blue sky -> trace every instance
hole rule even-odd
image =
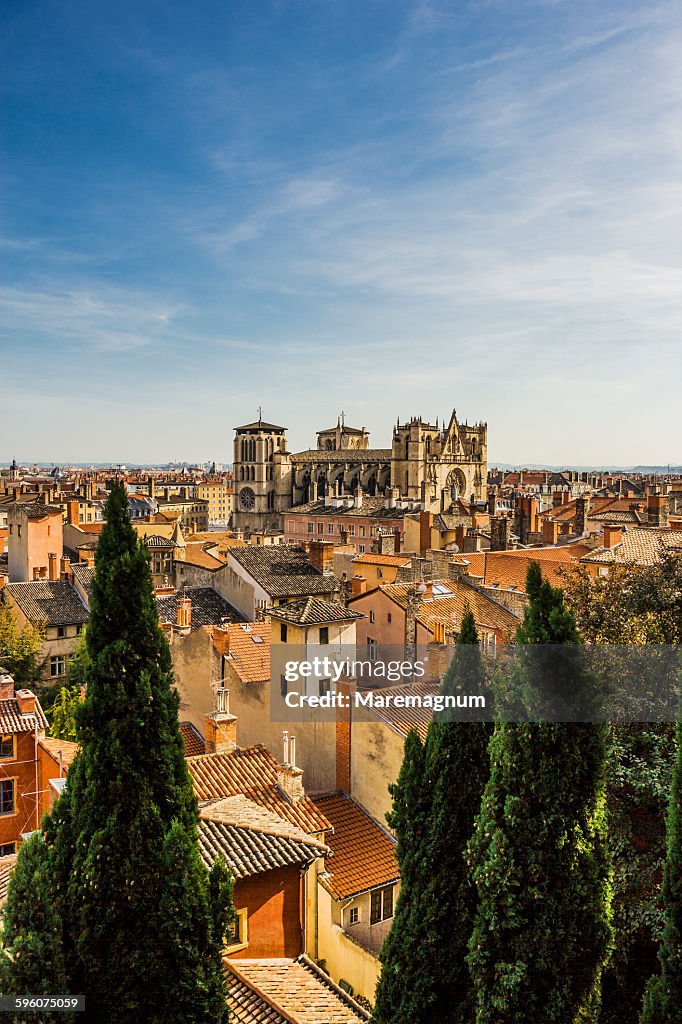
[[[232,427],[257,415],[288,425],[292,449],[307,447],[343,408],[353,425],[369,427],[376,445],[389,444],[391,423],[415,414],[488,420],[490,461],[607,464],[682,462],[681,371],[682,279],[682,8],[676,3],[491,0],[407,3],[396,0],[257,0],[221,2],[13,0],[2,7],[2,190],[0,316],[0,459],[157,461],[230,458]]]

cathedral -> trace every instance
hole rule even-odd
[[[454,409],[448,425],[430,424],[418,416],[394,426],[390,448],[371,448],[367,429],[347,426],[341,414],[336,426],[317,432],[317,446],[294,454],[287,450],[286,428],[259,419],[235,429],[233,470],[234,484],[234,526],[245,531],[281,529],[280,512],[331,495],[355,495],[358,491],[371,496],[383,495],[390,486],[394,495],[418,501],[429,511],[445,510],[457,499],[485,501],[487,469],[487,424],[459,424]]]

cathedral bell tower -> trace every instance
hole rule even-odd
[[[234,505],[233,527],[248,532],[259,531],[267,528],[280,529],[280,518],[276,492],[277,482],[275,476],[275,455],[286,452],[286,428],[262,420],[260,408],[258,420],[235,428],[233,471]]]

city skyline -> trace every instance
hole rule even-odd
[[[233,427],[254,418],[256,410],[288,427],[291,450],[304,449],[344,408],[349,423],[369,428],[374,444],[388,444],[394,419],[436,413],[489,422],[489,463],[625,466],[682,463],[680,401],[680,243],[682,151],[680,131],[682,14],[675,4],[618,3],[472,2],[460,6],[432,3],[247,4],[155,7],[122,2],[115,10],[74,1],[65,5],[29,3],[4,13],[4,149],[0,359],[4,421],[0,458],[62,462],[230,460]]]

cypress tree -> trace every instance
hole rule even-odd
[[[447,710],[430,724],[426,744],[427,775],[432,791],[428,840],[428,868],[423,899],[428,939],[418,953],[424,968],[434,974],[433,990],[423,1019],[438,1024],[471,1024],[474,1018],[474,989],[466,960],[468,939],[472,931],[478,895],[469,875],[465,855],[489,772],[488,745],[492,728],[485,722],[474,721],[466,711],[452,713]],[[443,693],[450,694],[484,692],[484,673],[473,614],[468,606],[463,616],[455,654],[443,681]]]
[[[572,615],[564,607],[562,593],[543,581],[537,563],[530,564],[527,581],[528,606],[517,637],[522,655],[518,683],[525,705],[538,717],[558,704],[570,714],[558,724],[507,721],[497,726],[490,744],[490,773],[469,854],[479,901],[468,957],[476,989],[476,1024],[573,1024],[595,1020],[598,1013],[600,972],[610,947],[610,878],[605,832],[606,727],[579,718],[593,707],[594,687],[579,657],[579,638]]]
[[[227,1019],[221,964],[221,948],[229,907],[230,888],[223,866],[217,865],[211,878],[201,862],[197,839],[198,814],[178,723],[178,695],[172,688],[171,654],[159,625],[148,558],[130,523],[124,486],[115,482],[105,509],[106,521],[98,545],[87,640],[88,680],[86,698],[76,715],[80,750],[69,771],[65,792],[43,824],[44,840],[50,856],[50,887],[62,929],[62,946],[68,992],[86,994],[85,1021],[125,1024],[134,1020],[157,1024],[173,1019],[204,1024],[222,1024]]]
[[[2,950],[0,950],[0,992],[14,995],[37,994],[69,994],[69,990],[63,957],[61,924],[50,886],[51,870],[50,853],[40,833],[34,833],[23,845],[12,874],[3,916]],[[20,1013],[15,1018],[24,1020],[39,1019],[40,1015]]]
[[[381,973],[376,992],[373,1020],[379,1024],[415,1024],[424,1019],[424,1008],[428,1003],[434,982],[433,973],[420,957],[420,947],[426,940],[423,885],[426,857],[424,842],[428,828],[430,804],[429,787],[425,772],[425,750],[417,731],[411,730],[406,738],[402,765],[397,781],[388,787],[394,803],[387,817],[388,823],[395,833],[397,842],[396,853],[400,875],[401,885],[391,929],[383,945],[381,953]]]
[[[664,924],[659,955],[659,974],[652,979],[645,994],[644,1007],[641,1018],[642,1024],[680,1024],[682,1020],[682,720],[682,704],[676,730],[676,756],[672,778],[667,825],[667,857],[663,875]]]

